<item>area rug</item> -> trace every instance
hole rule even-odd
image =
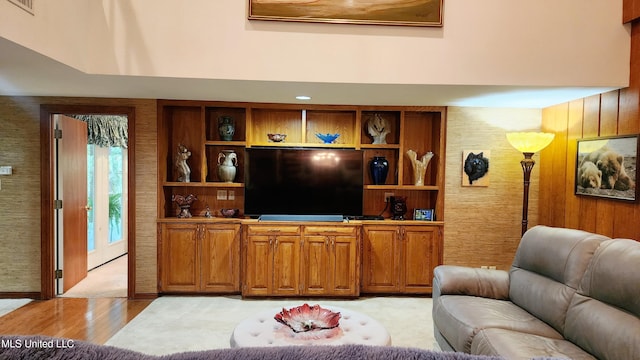
[[[195,352],[184,352],[157,357],[111,346],[97,345],[86,342],[38,336],[16,336],[4,337],[0,336],[0,359],[61,360],[117,360],[123,359],[132,360],[203,360],[207,359],[222,360],[249,360],[278,359],[331,360],[338,359],[361,360],[386,360],[390,359],[433,360],[499,360],[503,358],[470,355],[466,354],[449,352],[441,352],[411,348],[379,346],[350,345],[330,346],[299,346],[223,349]]]
[[[160,355],[186,351],[195,351],[230,348],[230,336],[238,323],[250,316],[266,309],[298,306],[304,303],[339,307],[363,313],[379,321],[390,333],[393,346],[429,349],[436,349],[431,315],[432,299],[424,297],[383,297],[361,298],[351,300],[297,299],[243,299],[238,296],[222,297],[173,297],[165,296],[155,300],[142,312],[105,343],[105,344],[149,354]]]
[[[31,299],[22,298],[20,299],[0,299],[0,317],[5,315],[12,311],[13,311],[27,304],[33,300]]]

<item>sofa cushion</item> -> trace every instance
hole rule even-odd
[[[542,226],[536,226],[525,233],[517,250],[510,273],[510,281],[509,296],[511,301],[552,326],[558,331],[562,333],[564,329],[567,309],[593,254],[602,241],[610,239],[604,236],[573,229],[557,228]]]
[[[528,334],[510,330],[493,328],[481,330],[474,338],[471,347],[471,352],[476,355],[501,356],[507,359],[513,360],[528,359],[544,357],[565,358],[577,360],[592,360],[596,358],[569,341],[562,339],[549,338],[532,334]]]
[[[596,251],[586,271],[579,288],[568,309],[565,336],[570,340],[601,359],[640,359],[640,243],[632,240],[617,239],[604,242]]]
[[[433,317],[434,324],[437,324],[437,329],[452,347],[457,351],[469,353],[471,349],[471,344],[474,337],[480,330],[487,328],[499,328],[515,330],[539,335],[551,338],[562,339],[562,335],[548,325],[509,301],[483,298],[473,296],[453,295],[442,295],[437,302],[434,302]]]

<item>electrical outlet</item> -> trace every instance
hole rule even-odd
[[[384,198],[385,202],[389,202],[389,198],[394,196],[394,193],[390,192],[385,192],[384,194]]]
[[[484,266],[484,265],[479,268],[483,269],[489,269],[489,266]]]
[[[498,269],[497,268],[496,266],[490,266],[487,268],[494,270]]]
[[[232,190],[228,190],[227,197],[228,200],[235,200],[235,192]]]
[[[227,190],[217,190],[217,200],[226,200],[227,198]]]

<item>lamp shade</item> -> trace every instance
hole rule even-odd
[[[507,133],[506,135],[507,139],[512,146],[520,151],[524,153],[534,153],[539,151],[543,149],[550,144],[553,139],[555,135],[553,133],[533,132],[515,132],[513,133]]]

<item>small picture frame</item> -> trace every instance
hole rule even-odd
[[[434,209],[415,209],[414,212],[414,220],[429,221],[434,221],[435,219],[434,213]]]

